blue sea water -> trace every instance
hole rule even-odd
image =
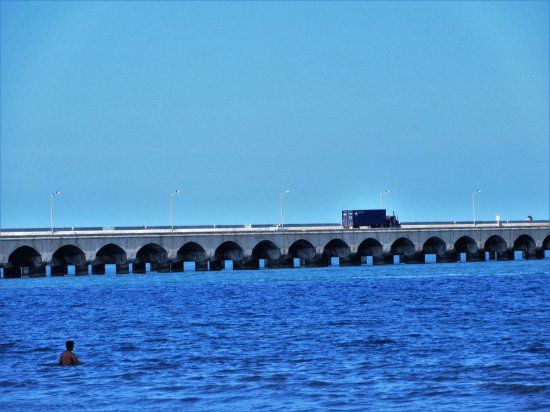
[[[132,275],[116,275],[0,280],[0,410],[93,410],[225,410],[303,411],[318,410],[345,411],[386,410],[550,410],[550,261],[534,261],[361,267]],[[74,367],[58,367],[57,360],[67,338],[76,340],[75,353],[85,364]]]

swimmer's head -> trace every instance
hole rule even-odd
[[[70,340],[66,341],[66,346],[67,350],[72,351],[74,347],[74,341]]]

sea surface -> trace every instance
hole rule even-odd
[[[399,265],[251,271],[189,272],[176,274],[114,275],[0,280],[0,411],[81,411],[170,410],[225,411],[366,411],[371,410],[484,411],[550,410],[550,260],[417,265]],[[74,352],[85,364],[74,367],[61,367],[56,364],[68,338],[76,341]]]

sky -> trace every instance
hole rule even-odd
[[[56,227],[170,225],[170,193],[181,190],[173,199],[174,225],[253,224],[280,223],[280,192],[290,190],[284,197],[285,223],[340,223],[342,209],[380,209],[380,193],[389,189],[383,204],[403,221],[467,221],[473,218],[472,194],[475,190],[476,220],[520,220],[529,215],[536,219],[549,219],[550,154],[549,139],[549,1],[489,2],[57,2],[4,1],[0,2],[0,123],[0,228],[50,227],[50,193],[62,192],[52,200]]]

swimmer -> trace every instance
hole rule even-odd
[[[81,363],[76,356],[72,351],[74,347],[74,341],[70,340],[69,340],[67,341],[66,342],[66,348],[67,350],[62,353],[59,360],[59,365],[62,366],[70,366],[77,365],[81,364]]]

